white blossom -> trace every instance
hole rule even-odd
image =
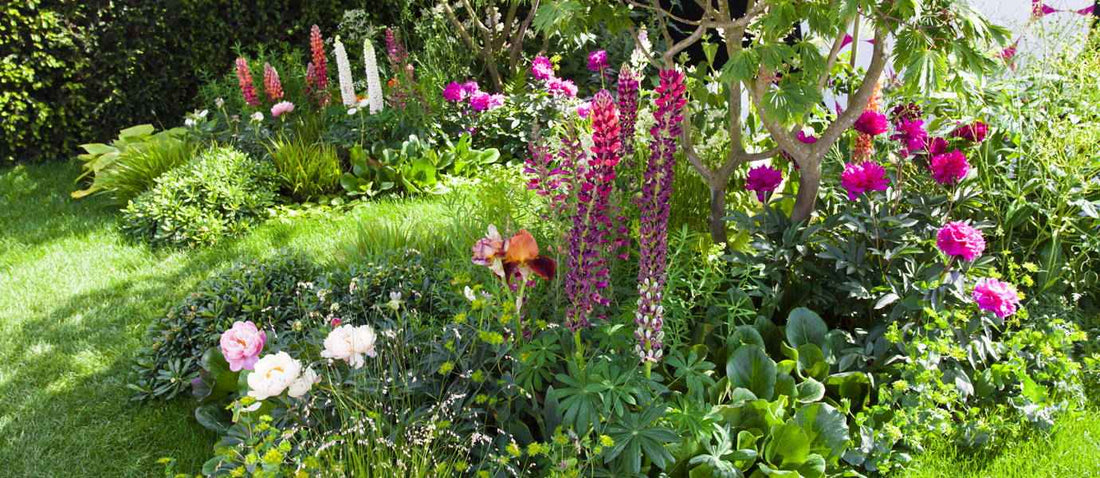
[[[254,369],[247,377],[249,388],[248,395],[258,400],[263,400],[270,397],[279,395],[298,379],[301,371],[301,364],[285,352],[279,352],[275,354],[268,354],[256,362]]]
[[[287,394],[291,397],[298,398],[303,396],[312,388],[313,384],[319,382],[320,378],[311,368],[308,368],[300,374],[298,378],[289,385]]]
[[[355,105],[357,101],[354,88],[350,65],[345,48],[339,37],[335,39],[334,51],[336,59],[338,72],[338,78],[342,101],[345,106],[351,106]]]
[[[364,41],[364,53],[365,71],[367,79],[368,93],[368,100],[370,103],[370,113],[373,114],[381,111],[384,107],[382,90],[374,47],[369,39]]]
[[[356,327],[351,325],[343,325],[331,331],[324,341],[324,349],[321,353],[322,357],[346,361],[352,368],[360,368],[365,363],[364,356],[375,357],[376,353],[375,349],[376,335],[372,328],[368,324]]]

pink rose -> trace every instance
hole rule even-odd
[[[981,255],[986,245],[981,232],[965,223],[956,221],[947,223],[937,233],[937,247],[947,256],[960,257],[968,261],[972,261]]]
[[[981,310],[992,312],[998,317],[1002,319],[1015,313],[1020,301],[1018,295],[1013,285],[991,278],[983,278],[978,280],[973,292],[972,297]]]
[[[250,321],[242,322],[237,320],[231,328],[223,333],[220,338],[220,348],[224,357],[229,364],[231,371],[252,370],[265,344],[266,336],[264,332],[257,329],[256,325]]]

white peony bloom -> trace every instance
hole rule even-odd
[[[296,380],[289,385],[288,392],[289,397],[298,398],[303,396],[312,388],[313,384],[319,382],[320,378],[311,368],[307,368]]]
[[[260,122],[264,120],[264,115],[260,112],[255,112],[251,117],[252,120],[256,122]]]
[[[367,79],[368,91],[368,100],[370,103],[370,113],[373,114],[382,110],[384,105],[383,100],[383,95],[374,48],[369,39],[364,41],[364,51],[365,71]]]
[[[342,101],[345,106],[351,106],[355,105],[357,101],[354,89],[353,80],[351,74],[350,63],[348,59],[346,51],[338,35],[335,40],[334,51],[337,63],[339,87],[340,87]]]
[[[263,400],[280,394],[299,378],[301,370],[301,364],[285,352],[279,352],[275,354],[268,354],[257,361],[252,372],[248,375],[247,380],[250,389],[248,395],[258,400]]]
[[[364,363],[364,355],[375,358],[376,354],[375,348],[376,336],[372,328],[368,324],[356,327],[351,325],[343,325],[332,330],[324,341],[324,349],[321,353],[322,357],[346,361],[352,368],[360,368]]]
[[[215,99],[215,103],[216,107],[221,108],[224,106],[225,102],[226,101],[222,98],[220,97]]]

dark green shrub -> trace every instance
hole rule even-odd
[[[145,347],[140,351],[134,368],[136,376],[130,387],[136,391],[138,399],[171,398],[188,390],[198,374],[202,356],[209,348],[218,346],[220,335],[236,321],[251,321],[268,333],[268,342],[292,343],[300,332],[312,331],[337,319],[349,323],[391,321],[393,316],[380,306],[391,300],[390,293],[399,293],[404,304],[418,318],[430,320],[442,303],[442,289],[420,255],[412,250],[393,253],[365,263],[358,263],[332,273],[322,273],[316,266],[302,258],[289,253],[276,253],[273,260],[238,263],[202,282],[192,294],[149,327]]]
[[[241,152],[227,148],[216,148],[208,151],[188,164],[168,172],[157,179],[154,187],[139,196],[124,209],[121,228],[130,237],[156,245],[193,246],[213,243],[226,236],[237,236],[265,216],[267,208],[273,205],[277,196],[273,168],[268,164],[256,162]]]

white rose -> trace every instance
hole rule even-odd
[[[376,336],[372,328],[368,325],[359,326],[343,325],[332,330],[324,341],[324,349],[321,353],[322,357],[345,361],[354,368],[360,368],[364,363],[363,354],[374,358],[376,354],[375,347]]]
[[[290,384],[287,392],[290,397],[299,398],[305,395],[311,389],[312,385],[316,383],[320,380],[318,376],[311,368],[307,368],[295,381]]]
[[[268,354],[257,361],[252,372],[248,375],[247,380],[250,390],[248,394],[255,399],[260,400],[279,395],[291,385],[298,378],[301,371],[301,364],[285,352],[279,352],[275,354]]]

